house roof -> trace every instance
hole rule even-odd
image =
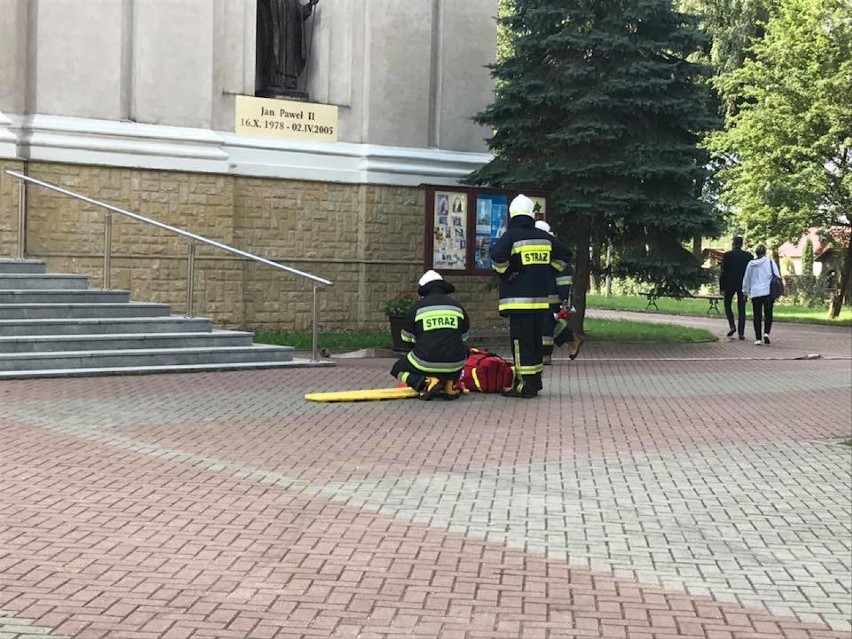
[[[718,262],[721,262],[726,249],[713,248],[703,248],[701,257],[704,262],[708,259],[712,259]]]
[[[821,232],[827,236],[825,229],[811,228],[796,242],[788,242],[781,245],[778,249],[778,256],[796,259],[801,259],[806,241],[809,237],[813,245],[814,259],[819,260],[829,256],[832,248],[830,236],[827,242],[820,237]],[[730,248],[721,248],[707,247],[702,249],[702,260],[712,259],[720,263],[723,255]],[[838,241],[836,237],[849,237],[849,227],[833,226],[828,229],[828,233]],[[750,247],[743,247],[753,252],[756,242]]]
[[[823,253],[828,248],[827,244],[820,239],[818,229],[810,229],[795,243],[788,242],[781,245],[778,249],[778,254],[780,257],[801,258],[807,238],[811,239],[815,259]]]

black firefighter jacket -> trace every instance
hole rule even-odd
[[[499,311],[501,315],[538,313],[549,310],[551,289],[555,273],[562,273],[571,257],[569,249],[550,234],[535,227],[533,218],[523,215],[509,220],[508,229],[497,241],[491,249],[492,266],[501,278],[499,290]]]
[[[573,282],[573,268],[569,263],[563,270],[555,274],[549,290],[550,310],[557,312],[562,306],[564,302],[571,306],[571,290]]]
[[[469,328],[469,318],[463,307],[448,295],[455,290],[453,285],[443,280],[430,282],[417,291],[422,297],[408,310],[405,326],[401,333],[401,338],[405,341],[413,343],[414,347],[407,357],[408,361],[417,369],[426,373],[441,374],[455,373],[463,368],[468,350],[466,344]]]

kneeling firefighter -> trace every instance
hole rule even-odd
[[[542,343],[545,315],[550,309],[550,289],[554,271],[563,272],[570,258],[570,250],[546,231],[536,228],[534,218],[534,201],[521,194],[510,203],[508,229],[491,248],[492,267],[500,277],[499,314],[509,317],[511,346],[513,354],[515,375],[513,386],[504,392],[505,397],[534,398],[542,388],[543,354]]]
[[[401,336],[403,340],[414,344],[413,350],[395,363],[391,370],[392,375],[420,393],[420,399],[430,400],[440,394],[446,399],[457,399],[461,393],[454,387],[463,369],[468,350],[466,344],[469,328],[469,318],[464,308],[449,295],[455,291],[455,287],[433,270],[429,270],[419,280],[418,294],[421,298],[409,309]]]

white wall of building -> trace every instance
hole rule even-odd
[[[26,0],[0,0],[0,111],[19,113],[25,112],[27,88],[26,78],[27,60],[28,9]]]
[[[485,66],[494,60],[496,48],[496,0],[417,0],[402,3],[397,0],[321,0],[315,11],[312,54],[305,76],[306,88],[314,100],[340,106],[341,137],[347,141],[463,151],[484,151],[487,131],[472,123],[471,117],[488,105],[492,97],[492,83]]]
[[[32,3],[31,16],[37,26],[29,31],[28,38],[34,38],[36,50],[28,65],[28,80],[32,92],[32,102],[28,104],[28,112],[35,112],[107,119],[122,118],[120,85],[122,73],[122,40],[128,36],[122,32],[122,3],[111,0],[53,0]]]
[[[201,148],[211,149],[208,137],[212,132],[233,133],[235,96],[254,93],[256,0],[0,0],[0,110],[11,122],[22,158],[74,157],[73,150],[108,150],[111,163],[123,152],[138,155],[147,147],[146,165],[176,143],[191,157]],[[466,153],[481,160],[486,132],[470,120],[491,101],[492,85],[485,66],[494,59],[496,0],[321,0],[307,26],[311,38],[309,64],[301,82],[313,101],[339,106],[339,143],[406,149],[410,159],[424,149]],[[303,151],[291,141],[276,139],[238,144],[239,148],[258,147],[274,165],[270,149]],[[381,151],[381,164],[398,154]],[[449,165],[457,165],[460,156],[447,157]],[[369,150],[355,154],[369,158]]]

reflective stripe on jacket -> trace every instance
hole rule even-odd
[[[552,302],[551,295],[554,276],[565,269],[570,259],[570,253],[566,246],[545,231],[535,228],[533,219],[528,216],[518,216],[510,220],[507,230],[491,248],[492,268],[500,275],[499,308],[500,314],[535,313],[548,310]]]
[[[414,347],[407,357],[408,361],[417,369],[426,373],[453,373],[462,369],[468,350],[466,344],[469,328],[469,319],[463,307],[448,295],[443,293],[432,293],[421,298],[408,311],[402,337],[406,341],[414,343]],[[438,289],[443,282],[434,282],[434,288]]]

